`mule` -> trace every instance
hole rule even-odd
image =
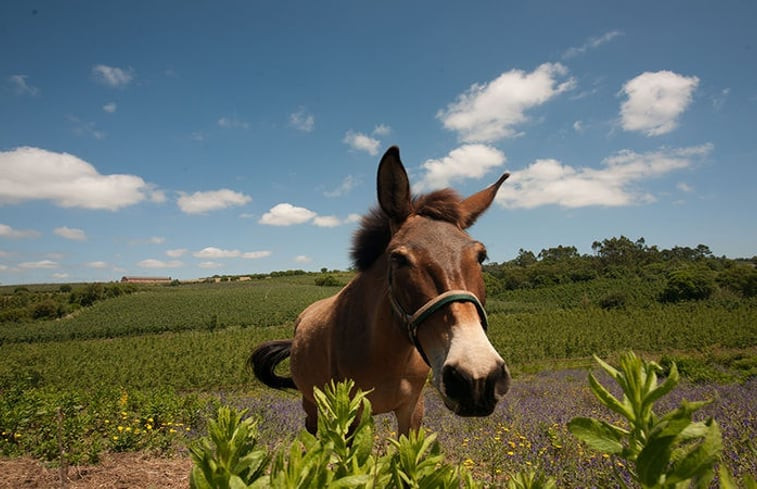
[[[248,360],[258,380],[275,389],[296,388],[301,392],[307,431],[315,434],[317,427],[317,411],[313,395],[313,387],[321,388],[331,380],[353,379],[359,388],[371,391],[368,397],[375,413],[393,412],[396,417],[398,434],[405,434],[420,427],[424,412],[422,392],[431,370],[433,386],[439,391],[446,407],[460,416],[488,416],[509,389],[510,375],[507,366],[486,337],[485,288],[480,265],[487,257],[484,244],[474,240],[465,232],[491,204],[499,188],[509,175],[505,173],[491,186],[465,199],[449,188],[412,198],[408,178],[397,147],[390,147],[381,159],[377,176],[378,207],[365,216],[354,238],[351,255],[358,273],[339,293],[308,306],[296,320],[293,339],[269,341],[258,346]],[[290,360],[291,378],[275,374],[274,368],[288,356]]]

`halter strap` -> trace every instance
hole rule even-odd
[[[480,301],[473,293],[463,290],[453,290],[447,291],[429,300],[413,314],[408,314],[401,306],[392,292],[391,287],[391,277],[389,284],[389,298],[393,309],[403,321],[407,331],[410,340],[414,345],[426,363],[430,366],[430,363],[418,339],[417,334],[418,327],[430,316],[444,306],[453,302],[470,302],[474,304],[480,317],[482,328],[486,331],[488,327],[488,322],[487,315],[483,306]]]

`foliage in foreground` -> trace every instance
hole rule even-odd
[[[273,456],[270,463],[270,470],[266,470],[269,461],[265,447],[257,447],[257,421],[253,418],[242,419],[243,414],[221,406],[216,419],[208,422],[209,435],[191,446],[190,451],[194,464],[190,477],[190,487],[194,489],[225,488],[289,487],[306,488],[341,487],[382,488],[387,487],[440,488],[479,487],[465,467],[452,465],[445,462],[435,435],[421,430],[388,442],[383,456],[374,451],[374,425],[367,394],[355,388],[353,381],[327,385],[324,391],[316,389],[315,394],[319,412],[318,436],[314,436],[303,430],[290,445],[281,447]]]
[[[216,419],[208,421],[209,434],[189,447],[194,464],[190,478],[190,487],[194,489],[226,489],[268,487],[453,488],[482,487],[465,465],[452,465],[445,461],[435,434],[421,430],[395,440],[390,438],[379,455],[374,448],[374,426],[367,394],[355,388],[354,382],[327,385],[324,391],[315,390],[319,413],[318,436],[313,436],[303,430],[291,444],[280,447],[271,458],[265,448],[257,446],[257,421],[227,407],[220,408]],[[679,379],[675,364],[664,382],[658,383],[657,374],[663,371],[657,363],[644,361],[631,352],[622,356],[619,370],[595,357],[602,368],[609,373],[624,393],[621,401],[590,374],[589,381],[592,391],[603,405],[624,418],[626,424],[620,425],[592,418],[574,418],[568,425],[571,432],[591,448],[618,459],[615,482],[620,486],[662,489],[705,488],[710,486],[721,458],[722,438],[718,425],[713,419],[693,421],[692,414],[710,401],[691,402],[683,401],[679,407],[661,416],[654,413],[654,403],[675,388]],[[556,481],[534,469],[508,476],[507,489],[555,489]],[[738,486],[722,463],[719,469],[719,487],[731,489]],[[744,482],[747,488],[757,487],[748,475]]]
[[[623,459],[628,470],[627,477],[642,488],[673,489],[692,487],[707,488],[715,477],[715,465],[720,461],[722,450],[722,436],[717,422],[711,418],[705,421],[693,421],[692,414],[711,401],[682,402],[679,407],[661,416],[656,415],[653,409],[655,402],[674,389],[680,380],[676,366],[672,364],[667,378],[659,385],[657,375],[662,369],[656,362],[646,361],[629,352],[621,357],[619,370],[595,356],[595,360],[619,385],[623,393],[622,400],[618,399],[590,373],[589,380],[592,391],[602,405],[622,416],[626,422],[622,426],[593,418],[575,418],[567,424],[571,432],[593,449]],[[720,485],[724,488],[736,487],[726,469],[721,465]],[[616,471],[615,475],[620,487],[627,487],[625,475]],[[754,481],[748,477],[747,486],[754,487]]]

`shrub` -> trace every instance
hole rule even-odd
[[[739,293],[744,297],[748,298],[757,296],[757,268],[749,264],[744,266],[734,266],[720,273],[717,278],[717,282],[722,286]]]
[[[599,306],[603,309],[615,309],[624,307],[626,305],[627,297],[626,293],[620,292],[612,292],[603,296],[599,301]]]
[[[661,302],[676,302],[692,300],[701,300],[709,298],[715,290],[716,285],[711,272],[705,270],[693,268],[682,268],[671,272],[668,276],[667,284],[660,296]]]
[[[35,304],[32,310],[32,319],[54,319],[60,317],[65,313],[61,305],[52,299],[46,299]]]
[[[325,286],[323,287],[332,286],[340,286],[341,284],[333,275],[329,274],[323,276],[317,277],[314,282],[316,286]]]

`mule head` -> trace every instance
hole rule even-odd
[[[448,189],[432,193],[415,199],[411,197],[409,181],[396,147],[392,147],[384,155],[379,166],[377,184],[379,205],[390,222],[391,239],[386,249],[389,298],[399,322],[408,329],[409,337],[433,372],[433,384],[441,394],[446,406],[460,416],[485,416],[491,414],[497,403],[509,389],[510,376],[504,361],[486,337],[485,290],[481,266],[487,254],[483,244],[471,238],[465,231],[490,205],[508,174],[504,175],[493,185],[465,199]]]

